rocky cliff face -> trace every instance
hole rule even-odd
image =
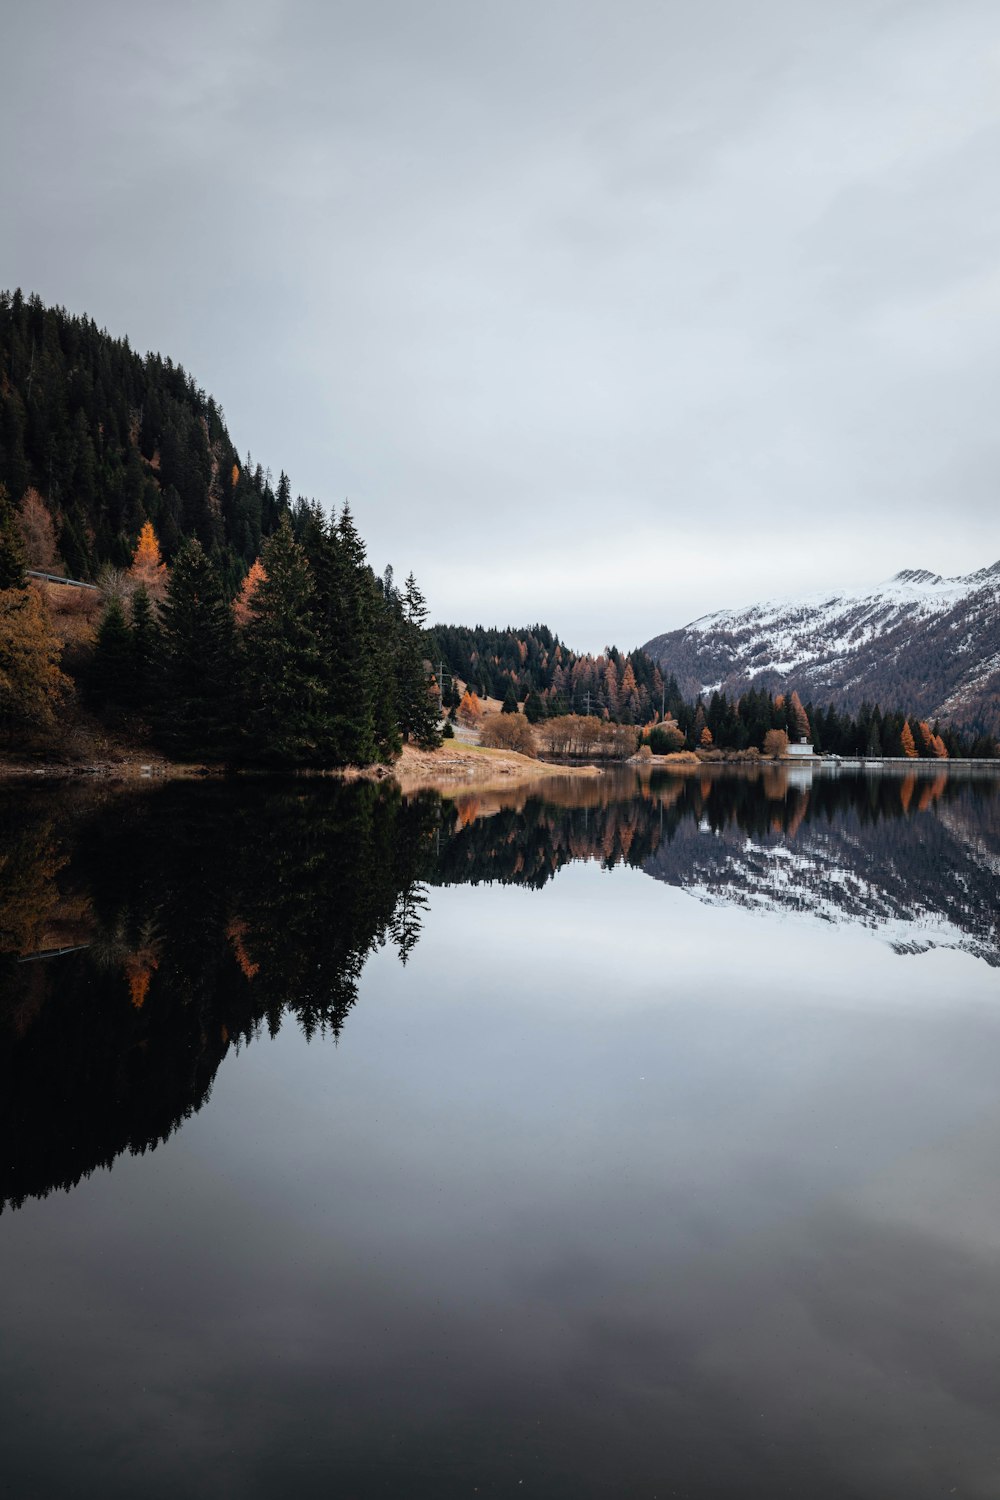
[[[682,628],[653,638],[644,646],[665,671],[674,672],[685,695],[718,688],[735,695],[749,687],[796,688],[804,700],[836,701],[854,709],[865,699],[995,733],[1000,731],[1000,562],[965,577],[945,578],[924,570],[904,570],[868,592],[833,591],[788,601],[771,601],[705,616]]]

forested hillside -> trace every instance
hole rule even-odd
[[[144,521],[151,521],[168,564],[187,536],[197,538],[233,591],[291,500],[289,481],[283,473],[276,482],[248,457],[241,459],[228,433],[221,408],[182,367],[156,353],[139,356],[126,339],[113,338],[88,318],[74,316],[18,292],[0,292],[0,481],[17,504],[30,489],[41,497],[54,520],[57,549],[70,575],[89,580],[106,563],[127,567]]]
[[[176,758],[293,768],[359,764],[392,758],[404,740],[436,744],[440,698],[425,665],[424,598],[411,573],[402,589],[372,571],[349,507],[330,517],[317,502],[292,498],[284,472],[274,487],[260,466],[239,459],[219,407],[182,368],[156,354],[142,357],[92,323],[17,293],[0,295],[0,735],[6,748],[42,747],[72,732],[82,708],[128,740],[148,738]],[[43,588],[30,581],[30,571],[97,580],[100,589]]]
[[[520,701],[537,698],[538,717],[551,717],[569,713],[606,714],[611,718],[627,724],[644,724],[661,711],[664,685],[657,664],[641,649],[627,655],[611,645],[601,656],[579,655],[560,641],[546,625],[535,625],[518,629],[435,625],[428,633],[428,654],[432,662],[472,685],[480,694],[502,698],[510,691]]]

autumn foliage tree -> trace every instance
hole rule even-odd
[[[38,571],[53,573],[61,569],[61,564],[58,554],[55,527],[49,510],[38,491],[30,486],[24,494],[19,509],[18,521],[29,567]]]
[[[457,712],[460,722],[469,727],[476,727],[482,715],[482,705],[477,693],[466,688],[461,699]]]
[[[536,740],[531,724],[524,716],[519,714],[493,714],[483,721],[480,732],[480,740],[483,745],[493,748],[509,749],[528,756],[534,756],[536,752]]]
[[[639,723],[641,716],[641,705],[637,682],[632,662],[628,660],[625,666],[618,689],[619,714],[624,723]]]
[[[262,562],[258,557],[253,563],[242,583],[240,590],[233,603],[234,620],[239,628],[244,628],[250,620],[255,596],[266,575]]]
[[[763,752],[767,756],[775,759],[779,759],[787,754],[789,741],[787,734],[784,730],[772,729],[765,734]]]
[[[60,669],[61,645],[53,629],[44,595],[37,586],[0,590],[0,725],[6,734],[20,730],[49,731],[55,727],[57,710],[70,694],[71,684]]]
[[[53,629],[46,601],[40,588],[28,582],[25,571],[25,548],[6,489],[0,484],[0,728],[8,738],[24,732],[49,732],[56,723],[56,712],[68,695],[72,686],[59,667],[61,645]]]
[[[163,597],[166,589],[167,571],[166,566],[162,559],[159,544],[152,523],[147,520],[142,527],[134,553],[130,570],[130,578],[135,585],[144,587],[152,599],[159,599]]]
[[[900,740],[904,755],[908,758],[917,758],[917,750],[913,734],[907,719],[904,723],[900,736]]]
[[[788,707],[789,732],[799,739],[808,741],[811,737],[810,723],[797,691],[792,691]]]

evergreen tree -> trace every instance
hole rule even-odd
[[[517,714],[519,710],[517,696],[514,684],[512,680],[508,680],[507,686],[501,710],[502,714]]]
[[[15,508],[4,485],[0,483],[0,590],[21,589],[26,586],[26,555]]]
[[[391,568],[387,568],[381,587],[374,590],[372,610],[373,621],[372,648],[374,653],[372,707],[373,728],[377,756],[385,762],[398,754],[401,744],[398,690],[398,656],[401,636],[402,614],[398,593],[393,586]]]
[[[236,740],[234,679],[236,661],[232,617],[217,574],[197,539],[186,542],[171,570],[162,617],[163,645],[163,690],[157,716],[157,734],[166,749],[183,758],[221,758],[232,753]]]
[[[160,666],[160,633],[148,592],[141,585],[132,596],[131,606],[132,668],[130,701],[138,708],[145,709],[154,701]]]
[[[135,666],[133,633],[127,621],[120,601],[113,597],[108,604],[99,627],[89,674],[89,692],[95,703],[102,707],[110,704],[124,705],[131,701],[134,691],[134,674]]]
[[[314,583],[304,550],[293,537],[287,511],[261,554],[263,575],[252,597],[243,637],[243,734],[248,753],[254,761],[285,766],[330,764],[332,760],[328,691],[325,679],[323,653],[314,610]]]
[[[426,602],[411,571],[407,578],[401,598],[402,610],[401,633],[397,657],[397,696],[400,728],[405,743],[412,739],[422,748],[432,748],[439,743],[439,707],[436,689],[427,672],[424,654],[423,626],[427,613]]]
[[[532,725],[537,724],[545,717],[544,705],[538,692],[532,688],[525,701],[524,710],[525,716]]]
[[[319,623],[330,719],[330,750],[333,764],[368,764],[378,756],[375,703],[380,684],[375,657],[376,609],[378,590],[349,508],[346,503],[338,521],[330,526],[316,506],[312,508],[303,543],[316,581],[315,612]]]

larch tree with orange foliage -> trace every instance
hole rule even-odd
[[[477,694],[466,688],[459,705],[457,713],[461,722],[468,727],[475,727],[482,715],[482,704]]]
[[[36,489],[30,488],[25,492],[19,508],[18,523],[25,547],[29,567],[38,571],[53,573],[62,569],[57,550],[55,528],[49,509]]]
[[[242,583],[240,591],[233,603],[234,618],[238,627],[242,629],[247,625],[253,612],[254,600],[262,584],[266,581],[267,574],[259,558],[255,560]]]
[[[158,540],[152,523],[147,520],[141,530],[130,569],[130,578],[136,586],[144,586],[151,598],[158,600],[163,598],[166,589],[167,575],[166,566],[162,559]]]
[[[50,731],[55,727],[57,710],[70,695],[72,685],[60,669],[61,644],[52,626],[46,600],[40,589],[34,586],[0,590],[0,727],[7,731],[32,730]]]
[[[913,733],[910,727],[908,720],[905,720],[900,737],[902,747],[904,755],[908,758],[917,758],[917,751]]]
[[[789,706],[789,728],[797,739],[808,741],[811,737],[811,732],[809,720],[797,691],[792,691]]]
[[[624,721],[635,723],[639,722],[642,710],[636,675],[630,658],[626,663],[618,690],[619,711]]]

